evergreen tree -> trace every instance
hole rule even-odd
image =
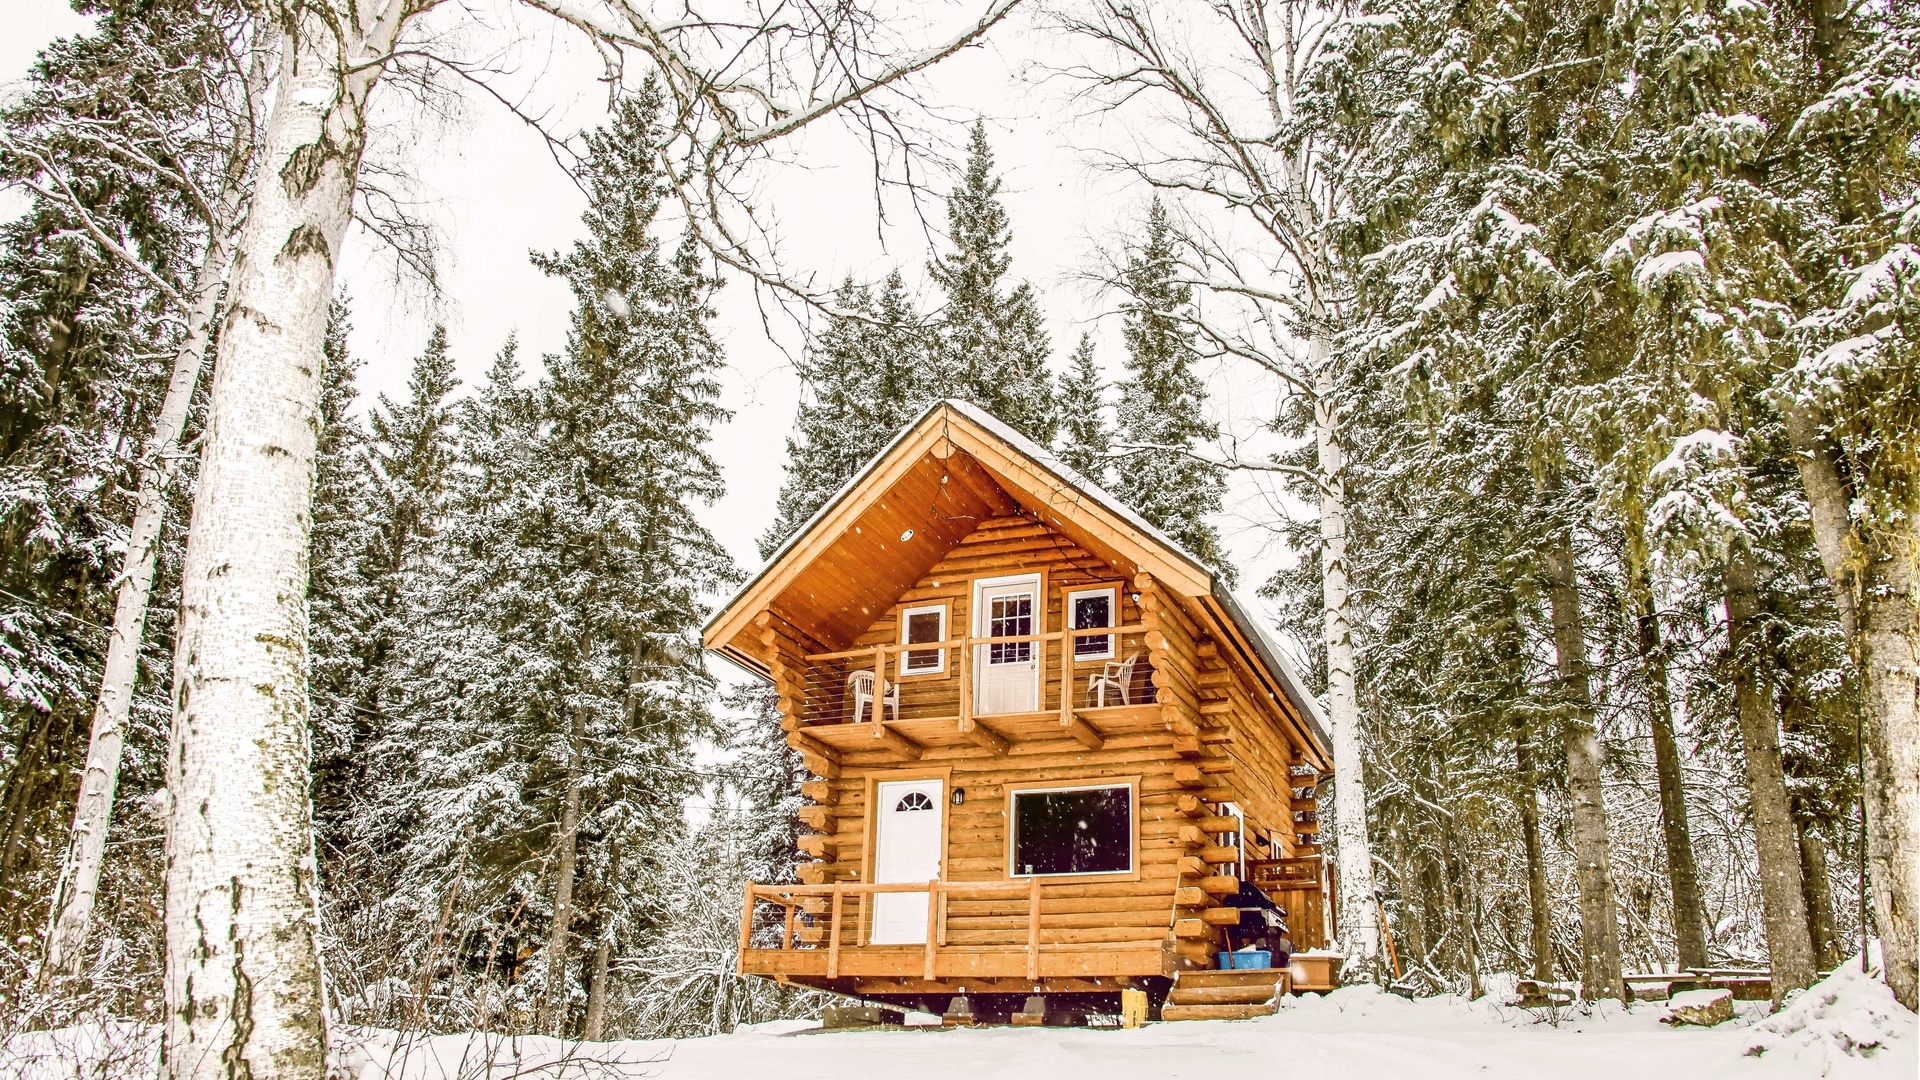
[[[345,296],[336,296],[330,305],[324,343],[324,363],[315,472],[308,588],[315,808],[321,833],[335,839],[344,827],[340,819],[355,789],[355,752],[365,720],[355,712],[355,689],[365,644],[362,603],[366,591],[359,554],[371,498],[363,461],[367,432],[351,411],[357,395],[355,380],[361,364],[348,350],[350,309]]]
[[[1180,280],[1177,244],[1163,206],[1156,197],[1150,209],[1143,244],[1131,253],[1121,279],[1127,296],[1123,305],[1128,377],[1120,383],[1116,440],[1122,447],[1114,462],[1115,494],[1200,560],[1232,579],[1216,527],[1207,518],[1220,511],[1226,485],[1223,470],[1192,455],[1197,443],[1218,437],[1218,427],[1203,417],[1205,389],[1195,372],[1190,287]]]
[[[1068,369],[1060,377],[1057,393],[1061,414],[1059,458],[1082,476],[1102,486],[1108,485],[1109,458],[1112,450],[1112,435],[1106,415],[1105,393],[1107,385],[1095,361],[1091,334],[1083,334],[1069,361]]]
[[[788,446],[787,477],[780,494],[775,519],[758,542],[763,556],[770,554],[927,405],[935,390],[928,372],[927,327],[897,270],[876,291],[847,279],[835,294],[836,309],[823,332],[812,340],[799,370],[808,395],[800,404]]]
[[[406,825],[394,918],[431,920],[465,878],[461,915],[469,942],[538,934],[546,942],[533,979],[493,966],[487,976],[516,984],[542,1031],[575,1030],[582,998],[593,1025],[603,1020],[607,954],[616,936],[635,947],[655,926],[645,901],[648,870],[682,837],[693,744],[717,734],[697,636],[707,596],[736,578],[728,556],[692,513],[721,494],[720,475],[705,446],[711,426],[723,417],[715,373],[723,359],[708,326],[713,279],[703,273],[690,244],[663,251],[654,222],[665,190],[654,152],[660,138],[660,93],[650,82],[587,141],[588,238],[535,264],[568,282],[576,303],[565,353],[547,358],[548,377],[532,392],[517,389],[518,365],[506,351],[472,405],[461,409],[460,474],[435,559],[445,567],[428,605],[432,629],[412,643],[406,691],[413,720],[389,732],[378,755],[397,764],[416,754],[421,780],[406,784],[389,812]]]
[[[314,580],[325,590],[313,600],[316,715],[330,719],[316,753],[316,819],[324,847],[358,858],[367,842],[383,848],[389,840],[353,835],[370,823],[379,785],[368,772],[368,752],[380,739],[390,710],[404,704],[400,650],[422,617],[433,540],[442,523],[454,449],[454,419],[449,397],[456,385],[444,327],[436,326],[413,366],[407,402],[395,403],[382,395],[363,430],[342,414],[352,388],[335,380],[350,380],[357,365],[343,362],[322,391],[323,426],[316,483]],[[328,351],[346,357],[342,332],[329,328]]]
[[[950,253],[935,257],[929,272],[946,296],[937,324],[933,390],[937,396],[958,398],[976,404],[1043,446],[1051,443],[1059,422],[1047,365],[1050,347],[1037,297],[1028,282],[1010,283],[1010,225],[998,197],[1000,186],[983,123],[976,122],[971,131],[968,156],[962,181],[948,200]]]

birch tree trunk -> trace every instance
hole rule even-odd
[[[1851,498],[1831,446],[1810,408],[1789,401],[1783,408],[1799,474],[1809,500],[1814,536],[1863,685],[1862,787],[1876,925],[1881,936],[1887,982],[1898,1000],[1910,1009],[1920,1008],[1920,596],[1915,561],[1920,555],[1919,506],[1906,516],[1904,531],[1879,530],[1871,548],[1862,542],[1850,513]]]
[[[169,794],[163,1075],[170,1080],[317,1079],[325,1075],[326,1032],[315,931],[314,863],[308,790],[307,557],[325,316],[365,138],[363,110],[407,9],[395,0],[382,5],[303,6],[290,12],[275,101],[262,138],[259,174],[233,267],[184,565],[167,774]]]
[[[567,1011],[568,948],[573,917],[573,895],[577,871],[578,835],[583,806],[583,765],[585,734],[584,708],[575,707],[572,712],[569,740],[569,774],[558,843],[554,906],[547,951],[547,997],[543,1029],[554,1036],[564,1036]]]
[[[1682,968],[1708,967],[1704,911],[1697,865],[1692,846],[1681,759],[1674,729],[1667,656],[1644,562],[1631,559],[1628,572],[1641,658],[1649,699],[1649,717],[1673,910],[1673,918],[1678,965]]]
[[[1334,380],[1330,369],[1330,343],[1318,337],[1310,345],[1316,372],[1314,415],[1317,440],[1325,642],[1327,653],[1327,696],[1335,779],[1334,834],[1340,883],[1338,923],[1348,971],[1370,972],[1377,966],[1380,945],[1367,819],[1364,755],[1355,688],[1354,653],[1348,612],[1347,535],[1344,490],[1344,462]]]
[[[1801,871],[1799,840],[1784,779],[1777,715],[1756,656],[1760,645],[1758,589],[1748,550],[1737,544],[1729,552],[1725,568],[1726,602],[1730,644],[1736,655],[1736,700],[1760,866],[1760,881],[1774,1004],[1777,1008],[1786,992],[1812,984],[1814,973]]]
[[[1579,604],[1571,540],[1562,534],[1545,549],[1549,602],[1563,698],[1568,711],[1562,723],[1571,807],[1571,841],[1576,861],[1580,901],[1582,954],[1581,973],[1582,999],[1623,998],[1617,910],[1612,877],[1602,774],[1602,751],[1597,733],[1586,654],[1583,618]]]
[[[168,492],[176,472],[179,446],[210,338],[210,326],[222,287],[231,250],[231,212],[224,221],[214,223],[196,278],[186,337],[175,356],[165,397],[144,457],[102,680],[94,711],[81,789],[77,800],[69,850],[54,899],[55,920],[49,934],[42,983],[55,974],[78,974],[95,902],[123,753],[125,730],[138,671],[138,657],[153,584]]]
[[[1551,899],[1541,840],[1537,791],[1538,781],[1530,739],[1525,724],[1515,724],[1515,745],[1517,777],[1516,802],[1521,819],[1523,847],[1526,863],[1530,920],[1530,942],[1533,978],[1543,981],[1552,981],[1554,977],[1551,934],[1552,926]]]

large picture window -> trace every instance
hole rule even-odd
[[[901,640],[902,645],[929,644],[944,641],[946,637],[947,608],[943,605],[904,608],[900,616]],[[946,652],[944,648],[921,650],[910,650],[903,653],[901,672],[906,675],[937,673],[945,670]]]
[[[1130,783],[1067,789],[1016,791],[1011,794],[1012,856],[1011,876],[1126,873],[1133,870],[1133,789]]]
[[[1071,630],[1110,628],[1117,626],[1116,609],[1116,589],[1108,587],[1104,588],[1070,591],[1067,596]],[[1114,635],[1090,635],[1076,638],[1072,649],[1075,661],[1092,661],[1109,659],[1115,656]]]

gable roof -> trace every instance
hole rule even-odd
[[[972,403],[948,399],[934,402],[898,434],[767,559],[761,568],[703,627],[703,643],[759,675],[767,673],[763,660],[739,645],[754,616],[780,598],[794,605],[813,601],[822,628],[861,627],[929,569],[982,518],[1010,512],[1007,499],[1045,516],[1049,524],[1114,565],[1147,573],[1189,602],[1225,619],[1233,646],[1274,694],[1285,696],[1324,758],[1330,750],[1323,712],[1283,653],[1213,570],[1129,507],[1027,437]],[[893,581],[876,583],[863,594],[848,573],[834,576],[850,586],[846,595],[826,598],[782,594],[800,573],[823,559],[869,570],[882,552],[900,567]],[[930,463],[941,475],[936,486],[915,471]],[[902,555],[916,536],[933,541]],[[890,525],[907,522],[896,545]],[[962,513],[945,514],[936,507],[943,500]],[[861,523],[890,526],[869,535]],[[842,642],[821,640],[833,649]]]

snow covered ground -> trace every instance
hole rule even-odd
[[[344,1037],[340,1065],[345,1080],[823,1080],[881,1077],[903,1080],[1140,1080],[1302,1077],[1323,1080],[1534,1080],[1749,1080],[1823,1076],[1851,1080],[1912,1080],[1920,1071],[1914,1015],[1896,1004],[1884,986],[1853,967],[1814,987],[1773,1018],[1761,1003],[1742,1003],[1737,1019],[1712,1029],[1665,1027],[1659,1004],[1566,1011],[1555,1024],[1487,999],[1434,998],[1411,1002],[1363,986],[1327,996],[1290,999],[1279,1015],[1254,1021],[1165,1023],[1136,1030],[1012,1029],[824,1032],[808,1021],[780,1022],[718,1038],[580,1045],[551,1039],[463,1035],[405,1039],[386,1031]],[[0,1057],[0,1075],[29,1080],[111,1080],[152,1075],[151,1033],[92,1029],[22,1035]],[[126,1039],[140,1036],[144,1052],[126,1057]],[[115,1058],[131,1069],[97,1067],[102,1058]]]

